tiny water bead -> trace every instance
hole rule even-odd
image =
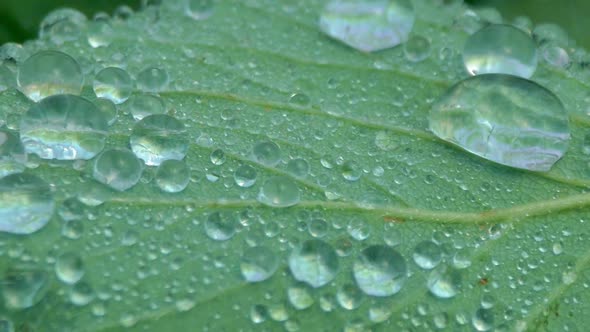
[[[333,248],[327,243],[320,240],[307,240],[298,247],[293,250],[289,258],[289,268],[295,279],[306,283],[315,288],[321,287],[333,280],[338,271],[338,258]]]
[[[156,184],[162,191],[170,193],[175,193],[183,191],[188,186],[190,179],[190,170],[184,161],[180,160],[166,160],[159,165],[155,177]]]
[[[105,115],[91,102],[81,97],[72,95],[55,95],[44,99],[34,105],[22,116],[20,125],[21,133],[21,140],[27,152],[36,154],[43,159],[73,160],[80,159],[91,159],[103,150],[107,133],[108,126]]]
[[[258,197],[258,201],[266,205],[274,207],[287,207],[295,205],[300,202],[300,193],[297,184],[290,178],[286,176],[275,176],[265,181],[260,190]]]
[[[163,99],[156,95],[152,94],[137,94],[130,98],[129,102],[129,109],[134,119],[138,121],[149,115],[160,114],[164,113],[166,110],[165,104]]]
[[[77,95],[81,93],[84,81],[83,73],[79,64],[75,59],[64,53],[57,51],[40,51],[31,56],[19,65],[17,73],[17,83],[20,91],[30,99],[36,102],[49,96],[60,94],[72,94]]]
[[[254,160],[264,165],[269,166],[275,166],[280,162],[281,158],[281,150],[279,146],[275,143],[270,141],[263,141],[254,145],[252,152],[253,152]]]
[[[420,62],[428,58],[430,54],[431,49],[430,45],[430,41],[426,38],[420,35],[416,35],[409,38],[404,44],[404,52],[406,59],[412,62]]]
[[[160,165],[163,161],[172,159],[177,160],[182,160],[185,156],[188,150],[188,140],[186,136],[186,130],[183,123],[171,116],[162,114],[158,114],[145,117],[134,126],[130,139],[130,145],[132,150],[138,158],[143,159],[146,165],[155,166]]]
[[[492,24],[471,35],[464,46],[463,55],[464,64],[467,70],[471,75],[475,75],[491,73],[506,74],[528,78],[532,76],[536,69],[538,60],[536,44],[532,38],[527,33],[513,26],[500,24]]]
[[[109,99],[116,104],[120,104],[126,101],[130,96],[133,90],[133,81],[127,72],[123,69],[115,67],[107,67],[97,73],[94,80],[93,87],[96,97]]]
[[[53,213],[55,207],[55,203],[49,185],[35,176],[27,174],[20,173],[6,176],[0,179],[0,232],[6,232],[16,234],[30,234],[44,227],[49,221]]]
[[[355,260],[353,264],[353,274],[359,288],[366,294],[380,297],[393,295],[400,291],[407,277],[407,269],[405,259],[396,251],[389,247],[381,245],[374,245],[364,249]]]
[[[95,161],[93,172],[93,177],[98,181],[105,184],[114,189],[120,191],[124,191],[136,185],[140,178],[143,170],[141,162],[132,152],[126,149],[109,149],[100,154]]]
[[[149,67],[140,72],[137,76],[136,81],[138,88],[144,91],[151,92],[158,92],[166,88],[169,81],[169,76],[167,70],[156,67]]]
[[[210,238],[217,241],[224,241],[229,239],[233,237],[236,231],[236,221],[232,218],[228,216],[218,212],[214,212],[209,215],[204,225],[206,235]]]
[[[251,166],[247,165],[241,165],[234,171],[234,181],[239,187],[246,188],[250,187],[254,185],[256,181],[257,175],[256,169]]]
[[[264,246],[257,246],[246,249],[243,254],[240,265],[240,268],[242,275],[247,282],[259,282],[268,279],[274,274],[278,267],[279,261],[275,252]]]
[[[375,51],[393,47],[406,41],[414,25],[415,15],[413,6],[410,0],[365,0],[361,1],[341,0],[334,0],[327,4],[320,18],[320,29],[329,36],[342,42],[356,49],[367,52]]]
[[[8,175],[22,172],[25,168],[25,164],[27,159],[24,148],[18,136],[18,134],[4,128],[0,128],[0,178]]]
[[[431,131],[440,138],[483,158],[512,167],[536,171],[548,171],[565,153],[568,147],[570,136],[568,115],[561,102],[552,92],[531,81],[510,75],[494,74],[488,74],[471,77],[454,85],[434,103],[430,113],[429,124]]]
[[[185,11],[186,15],[195,20],[203,20],[209,17],[213,14],[214,4],[214,0],[185,0]]]
[[[85,272],[83,263],[81,258],[77,254],[70,252],[65,253],[58,257],[55,263],[55,271],[58,279],[65,283],[70,284],[74,284],[78,282],[83,276]]]

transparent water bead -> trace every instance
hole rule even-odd
[[[72,95],[56,95],[44,99],[30,108],[22,117],[20,125],[21,133],[21,140],[27,152],[36,154],[43,159],[73,160],[80,159],[90,159],[97,155],[104,147],[108,126],[105,115],[91,102],[81,97]]]
[[[72,57],[64,53],[56,51],[40,51],[27,58],[23,63],[19,65],[17,73],[17,84],[21,92],[30,99],[36,102],[51,95],[64,94],[72,94],[77,95],[81,93],[84,80],[83,74],[79,63]]]
[[[407,277],[407,269],[405,259],[396,251],[389,247],[381,245],[373,245],[363,250],[356,259],[353,265],[353,274],[358,286],[364,293],[374,296],[390,296],[400,291]]]
[[[258,201],[266,205],[274,207],[287,207],[295,205],[300,202],[300,193],[297,184],[290,178],[286,176],[276,176],[267,180],[260,189],[258,197]]]
[[[185,0],[185,11],[186,15],[195,20],[201,20],[205,19],[209,17],[213,14],[214,4],[214,0]]]
[[[442,265],[437,268],[433,270],[430,274],[427,281],[427,286],[431,294],[439,298],[451,298],[457,295],[460,289],[461,283],[461,275],[459,271],[450,267],[446,265]]]
[[[169,81],[169,77],[168,72],[164,69],[156,67],[149,67],[140,72],[137,76],[136,80],[138,88],[144,91],[151,92],[158,92],[166,88]]]
[[[466,42],[463,52],[463,58],[464,64],[468,72],[473,75],[492,73],[506,74],[518,76],[525,78],[531,77],[536,70],[538,59],[536,44],[530,35],[519,29],[510,25],[494,24],[482,29],[470,36]]]
[[[242,275],[247,282],[259,282],[268,279],[274,274],[278,267],[279,260],[275,252],[264,246],[257,246],[246,249],[243,254],[240,265],[240,268]]]
[[[337,273],[339,264],[337,255],[332,247],[327,243],[320,240],[308,240],[301,244],[300,246],[293,250],[289,258],[289,267],[295,279],[306,283],[315,288],[321,287],[333,280]]]
[[[58,257],[55,263],[55,271],[58,279],[65,283],[70,284],[74,284],[78,282],[83,276],[85,272],[83,263],[81,258],[76,254],[72,252],[67,252]]]
[[[326,6],[320,17],[320,29],[329,36],[361,51],[370,52],[393,47],[406,41],[414,25],[415,15],[411,0],[365,0],[361,1],[341,0],[333,0]]]
[[[225,241],[233,237],[236,231],[236,220],[224,214],[218,212],[214,212],[209,215],[204,225],[206,235],[210,238],[217,241]]]
[[[164,114],[149,115],[143,119],[134,126],[130,139],[130,145],[132,150],[138,158],[143,159],[146,165],[155,166],[159,165],[166,160],[182,160],[185,156],[188,150],[188,141],[184,124],[175,118]]]
[[[279,146],[275,143],[270,141],[263,141],[255,144],[252,151],[254,158],[254,160],[258,162],[267,166],[275,166],[280,162],[281,158],[281,150]]]
[[[50,37],[51,41],[57,44],[60,44],[66,41],[71,41],[76,40],[85,26],[87,21],[86,15],[74,9],[68,8],[61,8],[53,11],[46,15],[40,24],[39,35],[42,38]]]
[[[27,159],[23,145],[22,145],[17,133],[16,133],[4,128],[0,128],[0,178],[8,175],[22,172],[25,168],[25,164]]]
[[[430,41],[426,38],[419,35],[415,35],[408,39],[404,44],[404,48],[403,48],[406,59],[412,62],[420,62],[428,58],[430,54],[431,50]]]
[[[255,184],[257,176],[257,170],[251,166],[247,165],[241,165],[234,171],[234,181],[239,187],[246,188],[253,186]]]
[[[481,157],[508,166],[536,171],[548,171],[566,152],[570,137],[568,116],[560,100],[550,91],[533,82],[514,76],[498,74],[488,74],[475,76],[462,81],[450,88],[432,107],[429,120],[430,130],[439,137]]]
[[[164,192],[175,193],[183,191],[188,186],[190,179],[190,171],[184,160],[166,160],[159,165],[155,177],[155,181],[158,187]]]
[[[4,271],[0,283],[2,286],[2,292],[0,292],[0,296],[5,308],[16,310],[20,310],[32,307],[41,301],[49,291],[50,285],[48,273],[45,270],[29,268],[31,267],[13,267]]]
[[[0,232],[6,232],[16,234],[30,234],[44,227],[49,221],[53,213],[55,207],[55,203],[49,185],[42,180],[33,175],[18,173],[20,174],[12,174],[0,179]]]
[[[124,191],[134,186],[139,180],[143,170],[141,162],[132,152],[126,149],[110,149],[104,151],[95,161],[93,172],[93,177],[98,181],[105,184],[114,189],[120,191]]]
[[[129,109],[132,115],[135,120],[141,120],[145,117],[156,114],[161,114],[165,112],[166,108],[163,99],[156,95],[152,94],[139,94],[132,97],[129,102]]]
[[[96,97],[109,99],[116,104],[120,104],[126,101],[131,95],[133,88],[133,81],[129,74],[123,69],[115,67],[107,67],[97,73],[94,80],[93,87]]]

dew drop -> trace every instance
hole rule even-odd
[[[407,40],[404,44],[404,52],[406,59],[412,62],[420,62],[428,58],[431,52],[430,41],[426,38],[422,36],[418,35],[414,35]]]
[[[138,88],[144,91],[151,92],[157,92],[161,91],[165,89],[169,81],[169,76],[167,70],[156,67],[149,67],[140,72],[137,76],[136,81]]]
[[[186,155],[188,148],[188,141],[186,135],[186,130],[182,122],[173,117],[163,114],[149,115],[137,123],[133,129],[130,139],[130,145],[132,150],[138,158],[143,159],[146,165],[155,166],[160,165],[163,161],[172,159],[175,160],[182,160]]]
[[[513,75],[528,78],[532,76],[536,69],[538,60],[536,45],[532,38],[526,33],[519,29],[509,25],[497,24],[492,24],[480,30],[469,37],[464,47],[463,54],[463,59],[465,67],[471,75],[488,74],[496,73]]]
[[[242,275],[247,282],[259,282],[268,279],[274,274],[278,267],[279,262],[276,254],[268,248],[263,246],[254,246],[256,247],[251,247],[245,250],[242,256],[240,267]]]
[[[250,312],[250,317],[251,321],[255,324],[259,324],[264,322],[267,318],[268,314],[267,308],[263,305],[258,304],[253,306],[252,305]]]
[[[325,220],[321,219],[314,219],[309,222],[308,226],[308,230],[311,236],[319,238],[325,236],[328,231],[328,224]]]
[[[212,164],[217,165],[222,165],[225,163],[226,159],[224,151],[220,149],[215,149],[217,150],[212,151],[210,155],[210,160]]]
[[[87,20],[86,16],[82,13],[74,9],[68,8],[61,8],[53,11],[46,15],[40,23],[39,36],[43,38],[49,37],[55,44],[61,44],[67,41],[72,41],[77,39],[81,32],[85,27]]]
[[[293,105],[303,107],[308,107],[311,103],[311,101],[310,97],[305,94],[301,93],[296,93],[292,95],[291,95],[289,99],[289,103]]]
[[[474,328],[478,331],[488,331],[492,329],[494,325],[494,315],[492,309],[487,309],[481,308],[477,310],[472,318],[472,324]]]
[[[236,231],[236,224],[234,220],[228,216],[224,215],[218,212],[214,212],[209,215],[204,225],[205,231],[208,237],[214,240],[219,241],[224,241],[229,239],[233,237]]]
[[[407,277],[407,269],[405,259],[396,251],[389,247],[381,245],[374,245],[364,249],[355,260],[353,264],[353,274],[358,286],[364,293],[374,296],[389,296],[395,294],[400,291]]]
[[[133,89],[133,81],[127,72],[123,69],[115,67],[107,67],[97,73],[94,80],[93,87],[95,93],[97,97],[111,100],[114,104],[120,104],[126,101],[130,96]]]
[[[133,96],[129,101],[129,109],[134,119],[138,121],[150,115],[159,114],[164,113],[166,109],[164,101],[159,96],[152,94],[139,94]]]
[[[24,171],[26,160],[27,160],[24,148],[17,134],[9,130],[0,127],[0,178],[11,174],[15,174]]]
[[[320,240],[307,240],[298,247],[293,250],[289,258],[289,268],[295,279],[306,283],[315,288],[321,287],[333,280],[337,273],[339,264],[337,255],[332,247],[327,243]]]
[[[530,81],[513,76],[497,74],[475,76],[462,81],[453,86],[434,104],[430,114],[430,129],[439,137],[483,158],[508,166],[537,171],[548,171],[566,152],[570,137],[570,132],[567,113],[558,98],[548,90]]]
[[[427,269],[431,269],[437,266],[440,262],[442,258],[442,251],[438,245],[431,241],[422,241],[416,245],[412,256],[414,261],[420,268]]]
[[[451,298],[457,295],[459,291],[460,286],[461,282],[461,274],[456,270],[445,265],[441,265],[441,266],[433,270],[430,274],[427,281],[427,286],[431,294],[439,298]]]
[[[78,282],[83,276],[85,272],[83,263],[81,258],[77,254],[73,253],[65,253],[58,257],[55,263],[55,271],[58,278],[63,282],[69,284],[74,284]]]
[[[376,304],[370,307],[369,312],[369,318],[371,322],[376,323],[380,323],[386,321],[390,317],[392,313],[392,309],[391,305],[384,303],[380,304]]]
[[[543,47],[542,50],[543,59],[549,64],[554,67],[563,69],[569,67],[570,63],[571,64],[569,55],[566,50],[558,46],[549,44]]]
[[[49,277],[45,271],[26,268],[13,268],[3,272],[3,279],[0,280],[0,284],[2,284],[2,291],[0,294],[3,300],[5,308],[16,310],[20,310],[29,308],[40,302],[45,296],[49,289]]]
[[[105,150],[95,161],[93,173],[93,177],[98,181],[105,184],[114,189],[120,191],[124,191],[136,185],[140,178],[143,171],[141,161],[130,151],[126,149],[112,149],[108,150]]]
[[[88,283],[84,282],[79,282],[72,287],[69,294],[69,298],[71,303],[77,306],[84,306],[90,303],[95,298],[95,294],[93,289]]]
[[[84,79],[79,63],[70,56],[64,53],[56,51],[41,51],[34,54],[19,65],[17,75],[17,83],[20,91],[30,99],[36,102],[49,96],[61,94],[72,94],[77,95],[81,93],[83,85]]]
[[[343,308],[347,310],[352,310],[357,308],[361,305],[363,298],[363,294],[355,285],[351,284],[346,284],[340,287],[336,295],[337,303]]]
[[[286,170],[291,174],[296,177],[300,178],[304,178],[308,175],[310,168],[309,163],[304,159],[300,158],[296,158],[291,160],[287,163]]]
[[[346,161],[342,166],[342,176],[343,176],[345,180],[352,181],[350,182],[357,181],[362,175],[362,169],[356,162],[352,161]]]
[[[287,292],[288,298],[290,303],[295,309],[300,310],[306,309],[313,305],[315,301],[311,293],[311,291],[307,285],[303,283],[299,283],[288,288]]]
[[[209,17],[213,14],[214,4],[214,0],[186,0],[185,7],[185,11],[186,15],[195,20],[203,20]]]
[[[251,166],[247,165],[241,165],[235,170],[234,175],[234,181],[239,187],[246,188],[250,187],[254,185],[256,181],[257,175],[256,169]]]
[[[279,147],[276,143],[269,141],[263,141],[256,144],[253,148],[253,154],[254,160],[262,164],[267,166],[271,166],[271,167],[276,165],[280,162],[281,158],[281,151]]]
[[[105,47],[110,45],[112,41],[114,33],[113,29],[107,19],[103,20],[96,20],[90,23],[87,29],[87,40],[90,46],[94,48],[101,47]]]
[[[183,191],[188,186],[190,179],[190,170],[184,161],[180,160],[166,160],[159,165],[155,177],[156,184],[162,191],[170,193],[175,193]]]
[[[266,205],[274,207],[287,207],[295,205],[300,202],[300,193],[297,185],[291,178],[284,176],[274,176],[265,181],[265,182],[261,187],[258,197],[258,201]]]
[[[407,39],[414,25],[415,15],[412,3],[408,0],[365,0],[361,1],[335,0],[327,4],[320,17],[320,29],[327,35],[361,51],[370,52],[393,47],[402,43]]]

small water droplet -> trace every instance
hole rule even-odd
[[[413,254],[413,258],[415,263],[420,267],[424,269],[431,269],[437,266],[440,262],[442,258],[442,251],[438,245],[431,241],[422,241],[416,245]]]
[[[131,151],[124,149],[111,149],[109,150],[105,150],[95,161],[93,173],[93,177],[98,181],[105,184],[114,189],[120,191],[124,191],[134,186],[139,180],[143,171],[141,162]]]
[[[451,298],[457,295],[459,291],[461,280],[461,274],[456,270],[445,265],[441,265],[441,266],[433,270],[428,277],[427,286],[431,294],[435,295],[436,297],[443,298]]]
[[[152,94],[137,94],[132,97],[129,101],[129,109],[134,119],[138,121],[150,115],[159,114],[163,114],[166,110],[165,104],[163,99],[156,95]]]
[[[80,282],[75,284],[70,291],[69,296],[70,302],[77,306],[84,306],[90,303],[95,297],[95,293],[92,287],[88,283],[84,282]]]
[[[246,188],[250,187],[254,185],[256,181],[257,175],[256,169],[251,166],[247,165],[241,165],[235,170],[234,175],[234,181],[239,187]]]
[[[112,41],[114,33],[113,29],[110,24],[107,17],[106,19],[96,19],[88,25],[87,32],[87,40],[90,46],[94,48],[101,47],[105,47],[110,45]]]
[[[49,37],[51,41],[57,44],[61,44],[67,41],[71,41],[76,40],[85,27],[87,20],[86,16],[82,13],[74,9],[68,8],[60,8],[52,11],[44,17],[40,24],[39,34],[40,38],[45,38]]]
[[[564,69],[569,67],[571,63],[569,55],[566,50],[556,45],[548,44],[543,46],[542,51],[543,59],[549,64],[554,67]]]
[[[357,308],[361,305],[363,298],[363,294],[355,285],[351,284],[346,284],[341,287],[338,290],[336,297],[338,304],[343,308],[347,310],[352,310]]]
[[[276,165],[280,162],[281,158],[281,151],[279,147],[276,143],[269,141],[263,141],[256,144],[253,148],[253,152],[254,160],[262,164],[267,166],[271,166],[271,167]]]
[[[164,69],[156,67],[149,67],[140,72],[137,76],[136,81],[137,87],[142,90],[148,92],[158,92],[164,90],[168,84],[169,80],[168,72]]]
[[[309,222],[308,226],[308,230],[311,235],[318,238],[325,236],[328,231],[328,224],[325,220],[321,219],[314,219]]]
[[[374,296],[390,296],[400,291],[407,277],[407,269],[405,259],[396,251],[389,247],[381,245],[374,245],[364,249],[355,260],[353,264],[353,274],[358,286],[364,293]]]
[[[245,250],[242,256],[240,267],[242,275],[247,282],[259,282],[268,279],[274,274],[278,267],[279,262],[276,254],[268,248],[263,246],[255,246]]]
[[[386,303],[379,303],[381,304],[376,304],[371,306],[369,310],[369,318],[371,322],[376,323],[380,323],[385,321],[388,320],[392,313],[392,307],[390,304]]]
[[[222,165],[225,163],[226,159],[224,151],[220,149],[215,149],[217,150],[212,151],[210,155],[210,160],[212,164],[217,165]]]
[[[188,186],[190,179],[190,170],[184,161],[180,160],[166,160],[158,166],[155,177],[155,181],[158,187],[164,192],[175,193],[183,191]]]
[[[18,134],[4,128],[0,128],[0,178],[12,174],[20,173],[25,170],[25,165],[27,158],[24,148],[18,136]]]
[[[130,145],[132,150],[138,158],[143,159],[146,165],[160,165],[163,161],[172,159],[175,160],[182,160],[186,155],[188,148],[188,141],[186,135],[186,130],[183,123],[173,117],[162,114],[158,114],[148,116],[139,121],[135,126],[130,137]]]
[[[78,282],[83,276],[85,272],[83,263],[81,258],[77,254],[73,253],[65,253],[58,257],[55,263],[55,271],[58,278],[63,282],[69,284],[74,284]]]
[[[300,193],[297,185],[291,178],[284,176],[276,176],[268,179],[261,187],[258,197],[258,201],[266,205],[276,207],[287,207],[295,205],[300,202]]]
[[[118,114],[118,110],[116,105],[110,100],[108,99],[98,98],[94,103],[97,108],[101,111],[104,116],[106,121],[109,126],[114,124],[117,119]]]
[[[185,7],[185,14],[195,20],[203,20],[209,17],[213,14],[214,6],[214,0],[186,0]]]
[[[475,313],[472,318],[472,324],[474,328],[478,331],[488,331],[492,329],[494,325],[494,314],[491,309],[487,309],[479,308]]]
[[[126,101],[130,97],[133,90],[133,81],[127,72],[123,69],[115,67],[107,67],[98,72],[95,77],[93,84],[94,91],[97,97],[108,99],[116,104],[120,104]]]
[[[300,178],[304,178],[308,175],[310,168],[309,163],[304,159],[300,158],[296,158],[291,160],[287,163],[286,170],[290,173],[296,177]]]
[[[250,312],[250,317],[251,321],[255,324],[259,324],[264,322],[267,318],[268,314],[267,308],[263,305],[258,304],[253,306],[252,305]]]
[[[348,161],[343,163],[342,168],[342,175],[346,180],[351,181],[356,181],[361,177],[363,172],[362,169],[356,162],[352,161]]]
[[[307,309],[316,302],[312,296],[310,288],[306,284],[302,283],[298,283],[288,288],[287,293],[290,304],[296,309],[299,310]]]
[[[333,248],[328,244],[320,240],[307,240],[298,247],[293,250],[289,258],[289,266],[294,278],[300,281],[305,282],[311,286],[317,288],[325,285],[334,279],[338,271],[338,258]]]
[[[31,269],[27,267],[20,267],[10,269],[4,272],[1,280],[2,288],[0,295],[3,298],[4,306],[9,309],[20,310],[32,307],[41,301],[47,293],[49,289],[49,278],[46,272],[41,270]]]
[[[206,234],[210,238],[214,240],[220,241],[224,241],[229,239],[233,237],[236,231],[236,221],[232,218],[228,216],[222,214],[218,212],[214,212],[209,215],[204,225]]]
[[[289,99],[290,104],[302,107],[307,107],[311,104],[311,100],[310,97],[305,94],[301,93],[296,93],[292,95],[291,95]]]
[[[431,51],[430,42],[427,38],[419,35],[414,35],[407,40],[404,44],[404,52],[405,56],[409,61],[414,62],[419,62],[423,61],[429,57]]]

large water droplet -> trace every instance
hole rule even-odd
[[[190,171],[185,162],[180,160],[166,160],[159,165],[155,176],[155,181],[157,185],[162,191],[172,193],[183,191],[188,186],[190,179]]]
[[[22,116],[20,125],[22,142],[27,152],[36,154],[43,159],[57,159],[62,160],[91,159],[103,150],[108,128],[106,117],[94,104],[84,98],[72,95],[57,95],[46,98],[34,105]]]
[[[256,144],[253,148],[253,153],[254,159],[258,162],[267,166],[274,166],[280,162],[281,158],[281,151],[279,147],[276,143],[269,141],[264,141]]]
[[[12,174],[0,179],[0,231],[17,234],[30,234],[40,229],[47,224],[53,213],[55,205],[49,186],[42,180],[33,175],[25,174]]]
[[[437,136],[479,156],[495,162],[513,167],[537,171],[548,171],[556,161],[560,159],[566,151],[570,137],[570,132],[567,113],[558,98],[548,90],[530,81],[509,75],[495,74],[475,76],[462,81],[452,87],[434,104],[430,114],[430,128]]]
[[[143,170],[141,162],[132,152],[126,149],[112,149],[106,150],[95,160],[93,175],[96,180],[103,183],[116,190],[123,191],[132,187],[138,182]]]
[[[538,60],[536,45],[532,38],[522,30],[509,25],[493,24],[482,29],[470,36],[465,45],[463,53],[463,59],[466,69],[471,75],[475,75],[491,73],[506,74],[528,78],[532,76],[536,69]]]
[[[251,166],[247,165],[241,165],[235,170],[234,175],[234,179],[236,183],[239,187],[248,188],[255,184],[257,176],[256,169]]]
[[[130,96],[133,89],[133,82],[127,71],[116,67],[107,67],[97,73],[93,85],[94,91],[97,97],[109,99],[116,104],[124,103]]]
[[[492,329],[494,325],[494,314],[492,309],[488,309],[480,308],[475,313],[472,318],[472,323],[474,328],[478,331],[488,331]]]
[[[390,296],[400,291],[407,277],[407,269],[405,259],[396,251],[389,247],[381,245],[373,245],[363,250],[356,259],[353,265],[353,274],[357,284],[362,291],[369,295],[376,296]]]
[[[259,246],[249,248],[244,251],[240,265],[242,276],[249,282],[257,282],[265,280],[269,278],[274,274],[278,267],[279,262],[277,256],[273,251],[266,247]]]
[[[172,159],[177,160],[182,160],[186,155],[188,148],[188,141],[186,135],[186,130],[183,123],[173,117],[163,114],[149,115],[143,119],[134,126],[130,140],[130,144],[131,148],[138,158],[143,159],[146,165],[158,165],[164,161]]]
[[[428,277],[427,286],[430,292],[437,297],[442,298],[451,298],[455,296],[459,291],[460,286],[461,282],[461,275],[459,271],[445,265],[441,265],[441,266],[433,270]]]
[[[3,277],[0,281],[0,285],[2,285],[2,290],[1,294],[5,307],[9,309],[18,310],[29,308],[35,305],[46,295],[49,288],[48,276],[45,271],[26,268],[15,268],[4,272]]]
[[[365,0],[361,1],[341,0],[334,0],[327,5],[321,15],[320,22],[320,29],[329,36],[341,41],[350,46],[359,50],[369,52],[393,47],[400,44],[406,40],[412,29],[415,17],[413,6],[410,0]]]
[[[8,175],[22,172],[25,168],[26,156],[24,148],[17,134],[4,128],[0,128],[0,178]]]
[[[64,94],[80,94],[84,80],[81,68],[77,61],[70,56],[64,53],[56,51],[41,51],[34,54],[19,65],[17,75],[17,83],[20,90],[24,94],[30,99],[36,102],[51,95]]]
[[[129,102],[129,108],[132,115],[135,120],[141,120],[145,117],[156,114],[161,114],[165,112],[166,108],[163,99],[156,95],[152,94],[139,94],[133,96]]]
[[[287,207],[295,205],[300,202],[300,194],[296,183],[291,178],[284,176],[275,176],[267,180],[260,189],[258,197],[258,201],[266,205],[277,207]]]
[[[294,278],[300,281],[305,282],[315,288],[323,286],[331,281],[335,277],[338,270],[338,258],[333,248],[328,244],[320,240],[308,240],[301,244],[298,248],[294,249],[289,258],[289,266]]]
[[[58,278],[63,282],[69,284],[74,284],[78,282],[83,276],[85,272],[83,263],[81,258],[77,254],[70,252],[65,253],[58,257],[55,263],[55,271]]]
[[[234,236],[236,229],[236,221],[232,218],[226,215],[224,215],[218,212],[214,212],[209,215],[204,225],[205,231],[208,237],[214,240],[220,241],[224,241],[229,239]]]
[[[286,170],[294,176],[299,178],[303,178],[307,177],[308,173],[309,173],[310,169],[309,163],[304,159],[300,158],[296,158],[291,160],[287,163]]]

